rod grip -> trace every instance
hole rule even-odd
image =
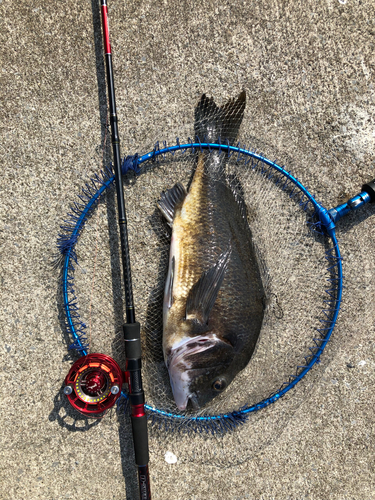
[[[125,342],[125,352],[127,360],[131,359],[132,360],[141,358],[141,353],[140,330],[140,324],[137,322],[133,323],[127,323],[123,325],[123,331]]]
[[[131,418],[133,434],[135,457],[135,461],[138,466],[148,465],[149,460],[148,437],[147,420],[147,415],[137,417],[133,416]]]

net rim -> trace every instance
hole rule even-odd
[[[283,167],[261,155],[240,145],[234,146],[219,143],[195,142],[189,139],[188,143],[182,144],[176,138],[176,145],[168,146],[164,141],[162,149],[157,142],[153,150],[141,156],[137,154],[124,158],[122,165],[123,175],[131,170],[138,174],[142,173],[139,166],[150,160],[154,161],[168,154],[174,155],[177,151],[184,153],[188,151],[194,152],[198,150],[215,150],[230,157],[236,153],[238,161],[249,158],[268,166],[268,170],[262,167],[261,174],[270,179],[276,172],[286,179],[282,190],[291,182],[294,187],[289,195],[291,198],[296,187],[303,193],[299,204],[305,206],[310,202],[314,208],[319,227],[331,240],[332,246],[326,253],[332,267],[336,267],[337,278],[332,290],[326,290],[333,303],[332,316],[327,321],[325,328],[321,329],[322,337],[312,338],[315,345],[311,349],[311,359],[306,365],[297,367],[296,375],[289,375],[289,382],[284,382],[280,389],[258,403],[227,413],[212,415],[189,416],[170,412],[145,404],[148,415],[153,420],[168,419],[200,426],[211,423],[226,429],[235,427],[245,421],[250,413],[260,410],[277,401],[296,385],[312,368],[318,362],[334,330],[341,304],[343,284],[342,259],[333,224],[327,209],[322,206],[301,182]],[[85,325],[80,318],[76,295],[73,288],[74,278],[74,263],[77,264],[77,258],[74,247],[85,224],[101,195],[116,180],[111,165],[101,172],[101,177],[97,175],[82,189],[83,195],[79,197],[82,203],[76,203],[71,209],[74,214],[68,214],[67,226],[61,226],[69,235],[59,235],[58,244],[59,250],[64,256],[62,275],[63,303],[67,328],[74,341],[69,348],[77,350],[81,356],[86,355],[88,346],[85,330]],[[122,398],[128,399],[128,395],[122,391]],[[307,199],[302,202],[304,195]]]

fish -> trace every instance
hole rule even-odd
[[[179,410],[200,409],[226,390],[237,374],[246,367],[255,349],[261,330],[264,313],[264,290],[255,247],[247,218],[247,207],[240,190],[234,188],[226,174],[227,153],[203,149],[198,152],[193,176],[188,192],[179,181],[170,189],[162,193],[157,204],[161,212],[172,229],[168,269],[165,284],[163,306],[163,353],[175,402]],[[210,98],[203,94],[195,109],[195,134],[202,142],[234,144],[243,118],[246,104],[246,92],[242,91],[237,98],[230,99],[226,104],[220,107]]]

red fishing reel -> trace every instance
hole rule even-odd
[[[121,391],[124,380],[124,376],[118,364],[110,357],[102,354],[94,353],[82,357],[75,362],[71,368],[65,380],[65,385],[64,392],[72,406],[81,413],[87,416],[94,416],[104,412],[113,406],[121,394]]]

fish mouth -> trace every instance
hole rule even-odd
[[[190,386],[191,378],[188,371],[192,369],[192,362],[186,357],[206,351],[220,344],[226,344],[226,342],[220,339],[214,334],[207,334],[198,336],[193,338],[189,337],[184,339],[172,347],[167,364],[173,395],[177,406],[179,410],[186,410],[189,400],[194,410],[199,409],[199,405],[197,395],[191,392],[189,386]]]

